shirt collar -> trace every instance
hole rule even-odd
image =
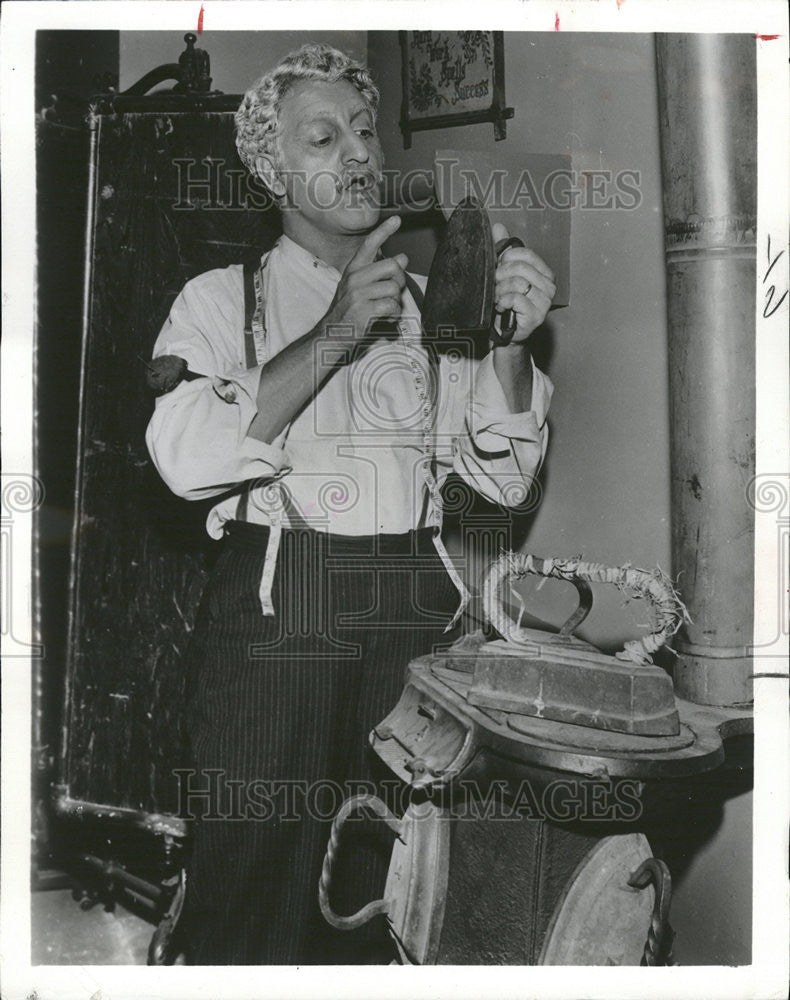
[[[280,252],[286,260],[292,260],[295,264],[315,269],[323,269],[339,279],[340,275],[336,268],[316,256],[289,237],[283,234],[277,242]]]

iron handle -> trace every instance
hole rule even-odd
[[[491,338],[495,346],[504,346],[510,343],[515,333],[517,326],[515,311],[509,308],[502,313],[500,323],[500,331],[495,331],[492,323]],[[495,252],[498,261],[510,247],[525,247],[523,241],[517,237],[508,237],[496,243]]]
[[[655,887],[655,898],[649,931],[641,962],[641,966],[663,966],[675,964],[671,954],[674,932],[668,921],[671,893],[671,875],[665,862],[655,858],[649,858],[643,862],[628,880],[628,885],[642,890],[652,883]]]
[[[330,925],[341,930],[351,930],[363,925],[378,914],[388,915],[389,902],[385,899],[374,900],[364,906],[354,914],[347,916],[339,915],[332,910],[329,899],[334,864],[340,847],[341,833],[344,825],[352,813],[360,809],[369,809],[380,818],[400,837],[402,830],[402,824],[381,799],[371,794],[361,794],[350,798],[344,802],[333,821],[318,887],[320,909],[324,917]]]

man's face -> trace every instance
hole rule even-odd
[[[284,98],[279,109],[275,167],[285,190],[284,210],[301,215],[301,220],[325,233],[334,235],[364,232],[374,227],[380,214],[378,192],[383,158],[371,111],[361,93],[349,82],[299,81]]]

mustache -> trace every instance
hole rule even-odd
[[[372,191],[378,188],[383,181],[383,172],[370,170],[356,170],[346,172],[338,177],[335,183],[336,189],[338,193],[349,190],[368,191]]]

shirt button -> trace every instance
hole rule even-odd
[[[224,393],[224,398],[226,402],[231,403],[236,402],[237,394],[234,388],[228,388]]]

